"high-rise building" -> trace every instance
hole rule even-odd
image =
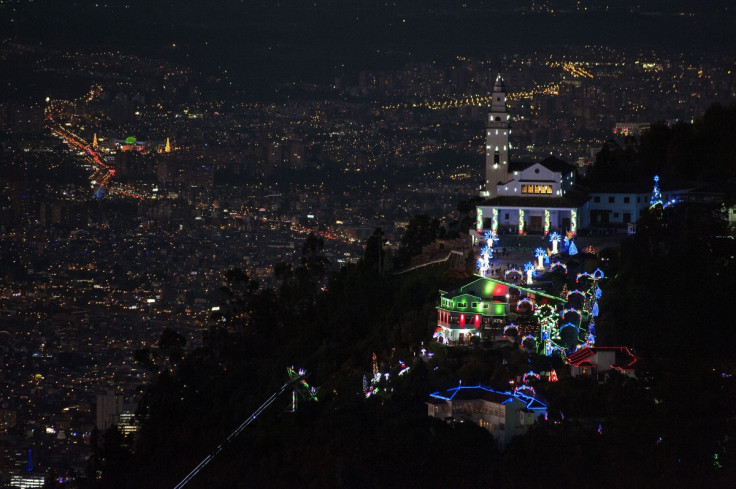
[[[103,431],[107,429],[114,424],[118,424],[119,420],[119,414],[123,411],[124,403],[124,397],[113,393],[108,393],[106,394],[98,394],[96,398],[96,426],[98,430]]]

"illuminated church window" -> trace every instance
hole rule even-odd
[[[552,194],[552,187],[549,185],[525,184],[521,185],[521,192],[524,194]]]

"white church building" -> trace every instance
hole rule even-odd
[[[578,229],[587,226],[587,213],[582,210],[589,198],[587,193],[575,188],[575,166],[552,156],[538,163],[510,161],[509,126],[509,115],[506,108],[506,90],[503,80],[499,74],[493,89],[493,98],[486,125],[486,171],[485,188],[480,194],[485,200],[477,205],[476,232],[481,233],[492,230],[499,234],[512,233],[524,234],[529,233],[570,232],[575,235]]]

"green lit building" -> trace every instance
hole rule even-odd
[[[510,328],[514,328],[513,336],[524,336],[530,333],[536,340],[541,334],[536,326],[530,328],[528,323],[513,324],[510,320],[510,316],[531,318],[533,309],[537,303],[547,303],[556,307],[561,306],[565,301],[558,297],[540,291],[485,277],[476,276],[467,283],[452,291],[440,291],[440,303],[437,307],[438,321],[434,335],[434,339],[449,346],[470,345],[474,336],[480,341],[494,341],[506,338]]]

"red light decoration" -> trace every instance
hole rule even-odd
[[[505,296],[508,292],[508,286],[498,283],[495,284],[492,294],[494,296]]]

